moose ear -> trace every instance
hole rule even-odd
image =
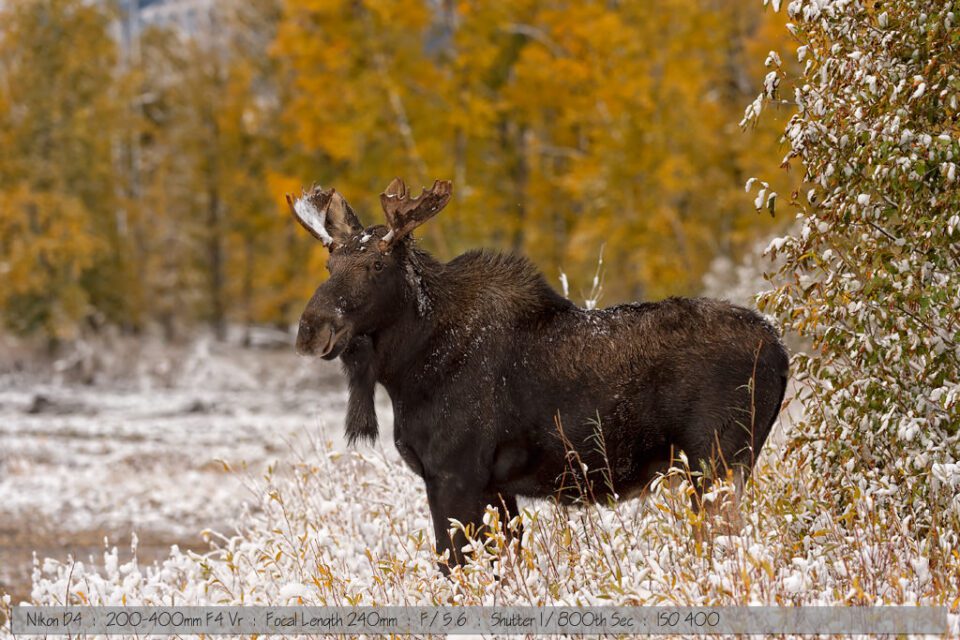
[[[411,197],[404,182],[396,177],[380,196],[381,204],[385,214],[389,231],[380,242],[380,250],[386,252],[399,240],[407,235],[414,229],[441,211],[449,201],[452,195],[452,182],[436,180],[430,190],[424,189],[419,197]]]
[[[289,193],[285,196],[291,211],[300,224],[326,247],[332,251],[336,246],[346,244],[350,237],[364,229],[358,219],[344,198],[334,189],[324,190],[316,186],[310,192],[306,192],[295,201]]]

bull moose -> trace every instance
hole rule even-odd
[[[603,478],[589,494],[593,499],[634,497],[673,462],[676,452],[683,451],[689,459],[731,470],[740,482],[747,476],[779,412],[787,383],[788,357],[776,330],[756,312],[718,300],[675,298],[586,311],[555,291],[530,261],[518,255],[474,249],[443,264],[417,246],[410,232],[443,209],[452,195],[452,183],[441,180],[415,198],[400,179],[394,179],[380,197],[387,224],[365,227],[338,191],[315,188],[288,202],[296,219],[329,250],[328,279],[317,288],[301,316],[296,343],[298,354],[341,359],[350,386],[345,432],[349,442],[379,437],[373,399],[376,382],[385,387],[394,408],[394,441],[404,461],[424,480],[439,553],[449,551],[451,563],[462,563],[463,533],[448,534],[449,518],[480,528],[487,504],[517,514],[517,496],[558,498],[566,503],[583,497],[583,484]]]

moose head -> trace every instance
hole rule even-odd
[[[300,319],[296,347],[300,355],[316,355],[328,360],[336,359],[356,338],[373,333],[392,322],[403,307],[401,303],[405,290],[405,257],[406,241],[412,231],[443,209],[452,195],[452,184],[448,181],[436,181],[430,190],[424,189],[420,196],[412,197],[403,181],[396,177],[379,197],[386,219],[386,225],[363,226],[343,196],[334,189],[314,188],[295,201],[288,193],[287,201],[295,218],[330,251],[327,266],[330,277],[315,290]]]

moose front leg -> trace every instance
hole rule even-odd
[[[466,544],[466,538],[461,530],[457,529],[451,534],[450,519],[455,519],[467,526],[471,526],[475,529],[481,525],[485,504],[483,491],[478,489],[479,483],[474,485],[458,475],[445,473],[425,479],[429,506],[433,520],[437,553],[442,555],[449,550],[449,565],[440,564],[441,571],[447,575],[450,566],[464,564],[462,549]]]
[[[459,474],[441,474],[426,480],[428,500],[434,525],[437,553],[442,555],[449,550],[449,564],[440,564],[440,569],[446,574],[451,566],[464,564],[465,558],[462,549],[468,543],[462,530],[458,528],[451,533],[450,519],[455,519],[471,529],[476,539],[483,535],[483,517],[487,504],[499,509],[501,516],[501,526],[509,538],[512,534],[507,527],[510,518],[517,514],[517,505],[515,496],[502,496],[492,491],[476,488],[481,487],[486,483],[479,481],[475,484]]]

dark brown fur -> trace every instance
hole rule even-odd
[[[394,441],[405,462],[425,481],[439,551],[450,551],[453,562],[461,562],[462,537],[447,535],[449,518],[480,526],[485,504],[517,513],[516,496],[580,499],[585,484],[595,499],[636,495],[683,450],[692,464],[723,465],[748,473],[778,414],[787,381],[788,357],[775,329],[753,311],[716,300],[678,298],[586,311],[555,292],[531,263],[521,256],[472,250],[447,263],[438,262],[405,237],[382,252],[376,240],[388,232],[381,226],[364,229],[355,221],[351,238],[344,237],[330,255],[330,279],[318,288],[301,317],[298,351],[330,358],[341,356],[351,387],[346,429],[349,440],[377,438],[373,396],[375,383],[383,384],[394,405]],[[571,445],[588,468],[587,477],[571,477],[567,448]]]

